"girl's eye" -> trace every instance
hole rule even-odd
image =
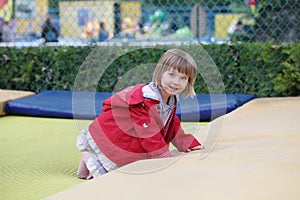
[[[182,80],[186,80],[189,79],[185,76],[182,76],[181,79]]]
[[[172,77],[176,76],[175,75],[174,73],[170,72],[169,71],[169,76]]]

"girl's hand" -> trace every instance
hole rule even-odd
[[[198,146],[193,147],[186,150],[186,152],[190,152],[196,150],[202,150],[206,148],[202,145],[198,145]]]

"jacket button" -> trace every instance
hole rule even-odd
[[[144,128],[148,128],[149,125],[146,123],[144,123],[143,126]]]

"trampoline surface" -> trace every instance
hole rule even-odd
[[[86,128],[91,120],[81,120],[31,117],[27,116],[16,116],[8,115],[0,118],[0,195],[0,199],[7,200],[39,200],[85,181],[81,180],[76,177],[76,173],[81,154],[76,147],[76,141],[79,129]],[[187,122],[182,125],[188,133],[195,133],[204,123],[191,123]]]
[[[40,199],[46,196],[64,189],[82,182],[74,176],[79,160],[80,152],[75,148],[77,134],[75,129],[73,120],[25,117],[19,116],[6,116],[0,118],[0,155],[1,159],[0,162],[0,199],[10,200],[19,199]]]

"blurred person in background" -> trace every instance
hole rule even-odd
[[[4,22],[3,18],[0,18],[0,42],[3,42],[3,32]]]
[[[51,21],[49,17],[48,17],[44,23],[43,22],[42,29],[41,38],[44,38],[45,39],[45,43],[50,42],[58,42],[58,40],[59,34],[57,30]]]
[[[99,42],[102,42],[106,40],[107,39],[108,39],[109,34],[105,27],[105,22],[102,21],[99,23],[100,27],[98,39]]]
[[[16,22],[14,18],[13,17],[10,21],[6,22],[3,23],[2,32],[2,42],[13,42],[16,38]]]

